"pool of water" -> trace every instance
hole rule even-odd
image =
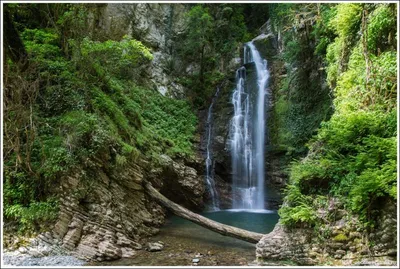
[[[192,260],[197,258],[201,261],[197,262],[199,266],[245,266],[252,263],[255,259],[255,245],[241,240],[221,235],[179,217],[175,216],[171,216],[167,220],[165,225],[160,229],[160,233],[150,239],[149,242],[155,242],[160,241],[164,242],[165,246],[163,250],[159,252],[148,252],[144,250],[138,251],[135,257],[128,259],[123,259],[111,262],[102,262],[89,265],[116,266],[186,266],[193,265]],[[268,233],[272,231],[279,218],[277,212],[264,210],[256,212],[226,210],[226,211],[204,212],[202,215],[213,220],[229,225],[260,233]]]

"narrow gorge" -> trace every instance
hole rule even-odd
[[[398,266],[397,104],[398,3],[392,3],[23,3],[2,3],[3,72],[2,95],[3,109],[3,266],[343,266]]]

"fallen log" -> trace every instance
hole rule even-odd
[[[148,182],[144,182],[144,186],[146,193],[168,209],[173,213],[178,216],[188,220],[206,228],[223,235],[232,237],[246,241],[252,243],[258,243],[264,234],[249,231],[217,222],[195,213],[173,202],[164,196],[160,193]]]

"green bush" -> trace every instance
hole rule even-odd
[[[285,199],[284,203],[278,212],[280,216],[280,222],[284,225],[288,227],[305,226],[311,226],[315,225],[317,219],[315,210],[312,205],[311,197],[306,195],[302,194],[300,190],[296,184],[289,184],[286,189],[285,194]]]
[[[339,37],[348,38],[352,38],[356,36],[357,31],[359,31],[361,21],[362,11],[362,5],[357,3],[343,3],[336,6],[336,12],[335,16],[330,19],[328,23],[331,28],[335,29]]]
[[[31,202],[28,206],[24,206],[20,204],[8,205],[5,204],[4,209],[4,215],[6,218],[16,220],[20,225],[18,232],[23,234],[36,232],[38,231],[42,231],[48,227],[49,222],[53,222],[57,218],[58,214],[58,205],[55,199],[51,198],[44,202]],[[4,191],[7,192],[7,190]]]
[[[17,232],[23,234],[36,232],[46,228],[48,223],[54,221],[57,216],[58,210],[58,204],[56,199],[52,197],[47,197],[47,198],[38,196],[37,188],[45,189],[45,186],[40,186],[41,180],[28,175],[26,173],[8,169],[8,163],[5,164],[3,187],[3,213],[6,220],[18,222]]]
[[[279,211],[280,218],[280,222],[284,225],[288,227],[297,227],[298,225],[309,226],[314,226],[317,219],[314,209],[306,204],[296,206],[292,207],[282,207]]]
[[[397,21],[396,18],[396,14],[394,6],[390,4],[381,4],[372,12],[368,26],[368,48],[372,53],[377,54],[379,47],[381,51],[384,50],[390,46],[395,46],[396,34],[396,25]]]
[[[95,74],[104,78],[112,75],[127,79],[132,78],[135,74],[135,69],[146,63],[150,62],[153,58],[150,49],[145,46],[140,42],[125,35],[121,41],[110,40],[103,42],[93,41],[85,37],[80,45],[81,61],[81,65],[87,65],[88,62],[94,70]]]

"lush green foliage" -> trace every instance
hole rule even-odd
[[[153,57],[150,49],[137,40],[125,36],[118,40],[92,40],[80,27],[87,21],[87,12],[82,5],[63,6],[54,27],[46,28],[40,24],[23,22],[18,24],[22,39],[30,58],[30,68],[21,73],[16,63],[8,61],[5,88],[6,103],[5,118],[4,202],[4,215],[7,221],[14,221],[21,232],[25,233],[39,230],[57,215],[57,200],[52,197],[57,195],[59,179],[77,169],[83,169],[90,175],[90,169],[97,169],[96,160],[103,160],[108,166],[117,169],[123,168],[138,158],[142,158],[153,161],[161,154],[167,154],[172,157],[191,157],[193,153],[192,142],[197,120],[188,102],[165,97],[156,91],[139,85],[143,70]],[[36,28],[27,28],[23,26],[35,24]],[[27,10],[17,8],[15,12]],[[28,19],[30,15],[24,15],[24,20]],[[67,35],[74,38],[65,40]]]
[[[316,34],[311,34],[313,25],[317,22],[318,6],[314,4],[307,5],[289,4],[272,4],[270,9],[271,23],[272,27],[281,32],[283,50],[278,56],[272,67],[275,73],[286,73],[285,76],[274,76],[272,88],[275,96],[273,111],[269,121],[269,126],[272,149],[275,152],[285,154],[287,164],[292,158],[303,156],[307,151],[305,144],[316,131],[321,121],[327,119],[331,113],[331,101],[330,90],[324,82],[324,73],[320,71],[323,61],[321,55],[314,55],[314,50],[321,49],[315,46],[317,38]]]
[[[349,51],[357,37],[357,32],[360,28],[362,12],[362,8],[361,4],[348,4],[346,5],[338,5],[335,9],[335,16],[331,18],[327,24],[334,32],[337,36],[334,41],[327,46],[327,56],[326,58],[328,62],[327,73],[328,80],[331,86],[334,87],[334,83],[337,79],[340,72],[345,68],[345,64],[348,60],[349,55]]]
[[[396,52],[391,44],[396,23],[392,5],[388,4],[375,5],[347,4],[339,4],[332,7],[320,20],[327,19],[327,21],[317,23],[319,29],[315,31],[324,43],[328,40],[326,56],[328,79],[335,92],[335,111],[330,120],[323,123],[317,134],[310,142],[308,156],[300,161],[294,162],[291,168],[290,184],[287,190],[286,202],[280,211],[283,223],[289,226],[302,223],[315,224],[319,221],[312,212],[316,212],[320,207],[327,207],[327,203],[316,206],[314,201],[321,196],[339,197],[347,209],[358,215],[367,224],[372,225],[381,201],[397,198],[397,116],[396,103],[397,73]],[[328,37],[332,30],[337,36],[333,39]],[[367,14],[370,14],[364,22],[361,14]],[[380,37],[376,39],[377,29],[379,29]],[[361,37],[355,34],[361,30]],[[322,32],[328,28],[326,35]],[[321,24],[328,25],[326,29]],[[323,49],[316,52],[321,53]]]
[[[381,5],[374,10],[370,16],[370,20],[368,26],[368,37],[367,35],[368,43],[368,49],[376,55],[379,51],[377,50],[385,50],[390,47],[394,50],[396,46],[396,36],[397,38],[396,29],[396,22],[397,24],[396,15],[396,9],[394,5]]]
[[[140,65],[152,60],[153,57],[149,49],[143,45],[140,41],[135,40],[125,35],[121,41],[108,40],[104,42],[93,41],[85,37],[80,45],[80,61],[86,65],[92,66],[98,74],[100,76],[116,76],[116,77],[129,79],[134,77],[135,73],[135,69],[139,67]]]

